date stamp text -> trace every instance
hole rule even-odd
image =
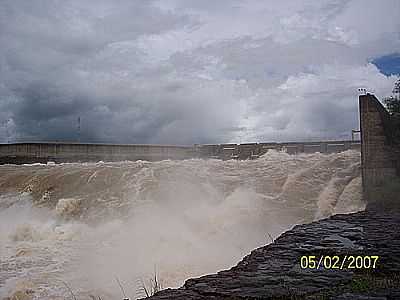
[[[318,256],[312,255],[305,256],[300,256],[300,267],[303,269],[313,269],[317,270],[324,269],[341,269],[339,270],[348,269],[373,269],[377,268],[379,259],[379,255],[360,255],[356,256],[350,255],[341,256],[333,255],[335,256],[325,255]]]

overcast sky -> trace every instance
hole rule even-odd
[[[358,127],[357,87],[367,87],[380,97],[390,95],[396,76],[384,69],[398,70],[400,47],[400,0],[289,0],[285,1],[215,0],[125,0],[111,1],[57,0],[51,1],[1,0],[0,6],[0,142],[23,140],[78,140],[78,118],[81,117],[81,140],[93,142],[154,143],[180,144],[319,139],[330,138],[349,138],[351,130]],[[380,69],[372,62],[386,61]]]

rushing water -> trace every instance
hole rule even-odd
[[[271,151],[257,160],[249,161],[192,160],[151,162],[85,163],[34,165],[0,165],[0,299],[18,293],[34,299],[63,299],[72,297],[67,285],[79,299],[89,299],[90,295],[100,296],[104,299],[123,299],[118,280],[130,298],[144,296],[141,292],[142,281],[146,284],[156,271],[164,287],[180,286],[185,279],[231,267],[254,248],[263,245],[295,224],[306,222],[333,214],[357,211],[364,207],[361,201],[360,152],[349,151],[338,154],[316,154],[289,155],[285,153]]]

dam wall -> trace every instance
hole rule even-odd
[[[400,142],[395,140],[394,135],[395,127],[388,112],[374,95],[368,94],[359,96],[360,125],[361,135],[361,156],[363,188],[364,197],[368,203],[378,201],[377,197],[383,193],[385,184],[400,177]]]
[[[200,157],[209,157],[221,159],[255,159],[272,149],[273,150],[286,152],[289,154],[312,153],[320,152],[321,153],[337,153],[352,149],[355,150],[359,150],[361,146],[360,141],[351,141],[343,140],[341,141],[329,141],[307,142],[296,142],[274,143],[254,143],[232,144],[223,144],[199,145],[195,145],[195,153]]]
[[[65,162],[115,161],[134,160],[142,160],[155,161],[167,159],[185,159],[194,157],[193,147],[160,145],[125,145],[101,144],[66,143],[17,143],[13,144],[0,144],[0,163],[13,163],[17,164],[26,163],[44,163],[51,161],[58,163]]]
[[[26,143],[0,144],[0,164],[44,163],[51,161],[58,163],[65,162],[116,161],[133,160],[139,160],[156,161],[168,159],[213,158],[226,160],[231,159],[255,159],[272,149],[286,152],[290,154],[322,152],[320,153],[335,153],[352,149],[360,149],[360,142],[356,141],[325,141],[321,142],[299,142],[277,143],[255,143],[233,144],[224,144],[181,146],[155,145],[126,145],[104,144],[66,143],[57,143],[53,142],[45,143],[40,143],[36,142]]]

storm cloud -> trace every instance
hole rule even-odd
[[[243,142],[332,138],[349,138],[351,129],[358,128],[357,87],[369,87],[380,97],[390,94],[397,75],[386,75],[371,62],[386,55],[398,55],[400,47],[400,4],[398,0],[366,1],[362,0],[240,1],[235,0],[211,1],[164,0],[137,1],[121,0],[115,1],[91,0],[39,1],[3,0],[0,5],[0,141],[53,140],[76,141],[78,137],[78,117],[81,121],[81,141],[93,142],[192,144],[192,143]]]

